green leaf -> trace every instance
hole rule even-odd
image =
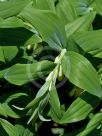
[[[4,57],[6,61],[10,61],[16,56],[18,52],[18,48],[15,46],[1,46],[1,47],[3,51]]]
[[[49,73],[51,69],[52,70],[54,67],[54,63],[50,61],[44,60],[44,61],[32,63],[33,64],[16,64],[9,68],[7,72],[4,74],[4,78],[9,82],[16,85],[22,85],[30,81],[31,81],[41,78],[45,75]]]
[[[0,28],[11,28],[24,27],[23,21],[16,17],[11,17],[4,20],[1,20],[0,23]]]
[[[7,116],[14,118],[20,118],[20,116],[15,112],[14,111],[7,103],[6,103],[1,104],[0,102],[0,115],[4,116],[5,117],[9,117]]]
[[[100,82],[102,86],[102,68],[100,68],[98,72],[98,73],[100,77]]]
[[[100,99],[97,97],[92,95],[87,92],[83,92],[80,96],[80,97],[75,100],[74,101],[69,107],[62,117],[61,121],[59,122],[64,123],[71,123],[80,121],[86,118],[88,115],[93,109],[93,108],[98,107],[96,106],[100,103]],[[94,99],[94,101],[91,100]]]
[[[89,13],[94,10],[93,7],[93,5],[92,5],[94,1],[95,0],[81,0],[75,1],[77,0],[71,0],[72,5],[74,8],[78,16],[79,15],[84,15],[88,13]]]
[[[34,105],[34,109],[33,107],[31,114],[32,112],[32,114],[27,123],[28,124],[32,123],[31,122],[31,121],[35,124],[38,117],[38,112],[39,108],[38,105]]]
[[[84,100],[81,98],[77,98],[71,105],[67,110],[62,117],[60,121],[61,124],[66,123],[71,123],[80,121],[86,118],[90,112],[91,110],[92,112],[93,107]]]
[[[88,134],[98,126],[101,124],[102,120],[102,113],[97,113],[97,114],[93,116],[93,117],[89,122],[84,131],[77,135],[78,136],[86,136]]]
[[[4,53],[3,54],[3,49],[0,45],[0,61],[5,62]]]
[[[34,8],[46,10],[50,10],[55,11],[54,1],[50,0],[34,0],[34,6],[33,4]]]
[[[38,115],[41,121],[51,121],[51,119],[46,119],[43,115],[44,110],[47,104],[48,104],[49,96],[50,95],[46,95],[44,99],[43,99],[39,102],[39,106]]]
[[[4,77],[4,75],[7,71],[9,68],[7,68],[3,70],[0,70],[0,79]]]
[[[3,136],[8,136],[8,135],[2,127],[0,124],[0,135]]]
[[[45,10],[39,10],[35,9],[30,6],[27,7],[21,12],[19,16],[25,20],[26,21],[33,25],[38,31],[42,37],[43,40],[48,43],[51,47],[59,50],[64,46],[66,45],[66,39],[64,27],[61,22],[60,20],[53,12]],[[46,25],[47,24],[49,25]]]
[[[101,67],[98,72],[98,74],[102,74],[102,67]]]
[[[78,18],[70,23],[68,23],[65,27],[67,39],[67,44],[66,48],[70,51],[80,52],[78,45],[77,45],[73,39],[73,35],[74,33],[84,31],[89,30],[92,25],[92,23],[95,17],[95,12],[91,12],[93,13],[89,13],[83,16]]]
[[[49,82],[45,82],[45,84],[41,87],[36,96],[35,99],[33,99],[30,103],[29,102],[25,108],[26,109],[32,108],[32,107],[40,102],[40,100],[44,99],[43,98],[47,93],[49,86]]]
[[[100,49],[93,50],[87,53],[90,53],[93,57],[102,58],[102,48],[98,48]]]
[[[13,101],[18,98],[24,96],[29,96],[25,93],[19,92],[21,93],[17,93],[9,95],[9,96],[5,101],[5,103],[8,103],[12,101],[13,99]],[[2,99],[2,98],[1,97],[1,99]]]
[[[15,103],[15,99],[17,99],[23,96],[27,96],[27,94],[25,93],[17,93],[12,95],[7,96],[9,95],[5,96],[7,95],[2,95],[0,98],[0,103],[1,101],[0,106],[0,115],[7,117],[9,116],[10,117],[16,118],[20,118],[20,115],[16,113],[16,112],[10,103],[12,100],[14,104]]]
[[[98,49],[99,52],[98,53],[94,55],[94,57],[101,58],[102,60],[102,47],[99,51]]]
[[[102,30],[96,30],[94,31],[90,31],[77,33],[74,35],[74,39],[77,44],[85,51],[88,52],[100,49],[102,48],[102,37],[101,39],[102,34]]]
[[[23,128],[25,127],[22,125],[17,124],[16,126],[15,124],[15,128],[19,134],[18,136],[34,136],[34,133],[29,130],[31,129],[27,128]]]
[[[75,20],[77,16],[75,10],[74,12],[74,8],[73,8],[70,0],[59,0],[61,1],[57,4],[56,9],[57,13],[64,23],[65,24],[69,23],[70,22]]]
[[[1,119],[0,117],[0,125],[2,125],[2,126],[9,136],[20,136],[17,134],[19,134],[16,130],[14,126],[10,123],[4,119]]]
[[[29,0],[10,0],[8,1],[0,2],[0,17],[5,18],[17,15],[18,13],[19,15],[19,11],[20,13],[22,9],[23,11],[23,8],[31,1]]]
[[[99,14],[102,15],[102,1],[100,0],[95,0],[96,5],[96,9]]]
[[[56,88],[53,84],[50,92],[49,90],[49,102],[51,106],[51,113],[50,113],[53,120],[57,121],[58,120],[61,118],[61,114],[60,103],[59,99]]]
[[[71,51],[69,51],[69,53],[68,51],[64,57],[63,56],[62,63],[63,71],[65,75],[70,81],[71,82],[80,88],[85,90],[86,91],[87,91],[92,94],[99,97],[102,97],[102,90],[100,84],[98,75],[96,71],[92,65],[86,58],[79,54]]]
[[[78,18],[72,22],[67,24],[65,27],[67,38],[69,38],[73,33],[87,30],[89,29],[95,17],[96,13],[94,12],[90,13],[89,13],[84,16]]]

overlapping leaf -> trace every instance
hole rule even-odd
[[[56,122],[60,120],[61,116],[61,110],[59,98],[57,92],[57,91],[54,85],[52,85],[52,88],[50,92],[49,93],[49,102],[51,106],[51,115],[52,119],[56,121]]]
[[[10,61],[16,56],[18,52],[18,48],[15,46],[1,46],[0,49],[1,47],[3,51],[3,55],[6,61]]]
[[[94,0],[82,0],[84,1],[80,0],[76,1],[78,0],[72,0],[71,2],[78,16],[79,15],[84,15],[94,10],[93,6]]]
[[[33,6],[35,6],[33,7],[37,9],[50,10],[55,11],[55,8],[54,1],[50,0],[34,0]]]
[[[17,131],[15,127],[10,123],[4,119],[0,118],[0,125],[2,126],[9,136],[19,136]]]
[[[1,101],[0,106],[0,115],[7,117],[9,116],[10,117],[16,118],[20,118],[20,115],[15,112],[17,111],[15,111],[10,103],[12,101],[16,102],[15,101],[15,100],[21,97],[23,98],[27,96],[27,94],[25,93],[18,93],[8,96],[4,95],[0,97],[0,103]]]
[[[102,97],[102,90],[100,84],[98,75],[96,71],[92,65],[86,58],[79,54],[74,52],[69,51],[69,53],[68,51],[62,61],[62,63],[63,71],[66,77],[74,84],[80,88],[85,89],[83,90],[87,91],[92,94],[99,97]]]
[[[85,119],[88,115],[100,102],[99,98],[96,97],[86,92],[83,92],[80,96],[80,97],[73,101],[73,102],[69,107],[62,117],[60,121],[60,123],[71,123],[80,121]],[[91,100],[94,99],[94,101]]]
[[[15,129],[17,130],[18,134],[18,136],[34,136],[35,135],[33,131],[32,133],[29,128],[25,128],[21,125],[17,124],[16,126],[15,124]]]
[[[71,105],[65,113],[61,119],[60,123],[62,124],[65,123],[71,123],[80,121],[86,118],[90,112],[91,110],[92,112],[92,108],[93,109],[91,105],[86,102],[82,99],[81,98],[77,98]]]
[[[2,2],[0,0],[0,17],[5,18],[17,15],[18,14],[20,13],[18,12],[22,12],[20,11],[24,9],[23,8],[31,1],[29,0],[11,0]]]
[[[70,36],[74,33],[76,32],[88,30],[90,28],[93,21],[95,17],[95,12],[87,14],[86,15],[79,18],[78,18],[72,22],[67,24],[65,27],[67,38],[69,38],[69,36]]]
[[[32,136],[36,135],[32,132],[31,132],[29,128],[24,128],[23,126],[18,124],[16,125],[15,126],[10,123],[4,119],[0,119],[0,124],[9,136]]]
[[[16,17],[10,17],[4,20],[3,18],[0,22],[0,28],[11,28],[24,27],[23,21]]]
[[[42,37],[43,40],[48,43],[51,47],[56,49],[59,50],[64,46],[66,45],[66,39],[64,27],[60,20],[57,16],[57,15],[50,11],[42,10],[37,10],[30,6],[27,7],[21,12],[19,16],[25,20],[26,21],[33,25],[38,31]],[[50,25],[45,25],[48,24]]]
[[[60,1],[57,6],[56,9],[57,13],[65,24],[70,23],[68,22],[74,21],[77,17],[76,13],[73,7],[72,6],[71,0],[60,0]]]
[[[86,136],[88,134],[98,126],[101,124],[102,120],[102,113],[98,113],[94,116],[93,117],[92,119],[91,119],[83,132],[77,135],[78,136]]]
[[[40,78],[45,75],[49,73],[52,68],[54,67],[54,63],[49,61],[41,61],[43,62],[38,62],[37,64],[37,62],[30,64],[16,64],[8,69],[9,70],[5,73],[4,78],[11,83],[17,85],[22,85],[30,81],[32,81],[36,79]]]
[[[100,0],[95,0],[96,5],[96,9],[99,14],[102,15],[102,1]]]
[[[33,99],[30,103],[29,102],[25,108],[26,109],[32,108],[34,105],[38,104],[47,93],[49,86],[49,82],[46,82],[40,89],[37,94],[34,100]]]
[[[102,30],[95,30],[97,31],[93,31],[81,32],[74,35],[74,39],[75,41],[84,51],[89,52],[93,51],[98,50],[100,49],[101,51],[102,45],[102,37],[101,39],[102,34]]]

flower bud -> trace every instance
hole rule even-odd
[[[64,77],[62,69],[62,66],[60,64],[58,71],[58,81],[64,80],[63,79]]]

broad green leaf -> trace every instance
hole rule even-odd
[[[5,117],[19,118],[21,117],[6,103],[3,103],[1,104],[0,102],[0,115],[4,116]]]
[[[95,13],[94,11],[93,13],[89,13],[84,16],[80,17],[72,22],[67,24],[65,27],[67,38],[69,38],[72,34],[76,32],[88,30],[90,27],[94,19],[96,14]]]
[[[0,118],[0,125],[2,126],[9,136],[19,136],[19,134],[13,125],[4,119]]]
[[[102,48],[101,48],[94,50],[87,53],[90,53],[93,57],[102,58]]]
[[[98,74],[102,74],[102,67],[101,67],[98,72]]]
[[[16,17],[11,17],[4,20],[1,20],[0,23],[0,28],[11,28],[24,27],[23,21]]]
[[[102,113],[97,113],[97,114],[93,116],[93,117],[89,122],[84,131],[77,135],[78,136],[86,136],[88,134],[98,126],[101,124],[102,120]]]
[[[101,58],[102,60],[102,49],[101,47],[101,51],[98,53],[94,55],[94,57]]]
[[[45,82],[45,84],[41,87],[36,96],[35,99],[33,99],[30,103],[29,102],[25,108],[26,109],[28,109],[32,107],[36,104],[40,102],[39,101],[43,99],[43,98],[46,94],[48,90],[49,86],[49,82]]]
[[[21,125],[17,124],[16,126],[15,124],[15,128],[19,134],[18,136],[35,136],[33,131],[32,133],[29,128],[24,128],[23,125]]]
[[[48,43],[51,47],[59,50],[64,46],[66,45],[66,39],[64,27],[62,23],[61,24],[61,20],[57,17],[57,15],[50,11],[46,10],[39,10],[35,9],[30,6],[27,7],[21,12],[19,16],[25,20],[26,21],[33,25],[38,31],[42,37],[43,40]],[[47,24],[49,25],[46,25]]]
[[[87,92],[83,92],[80,96],[80,97],[73,101],[73,102],[69,107],[62,117],[61,121],[59,122],[64,123],[71,123],[80,121],[86,118],[91,111],[100,103],[100,99],[97,97],[92,95]],[[94,99],[94,101],[91,100]]]
[[[33,3],[34,7],[35,8],[45,10],[50,10],[55,11],[54,1],[50,0],[34,0],[34,5]]]
[[[0,124],[0,135],[3,136],[8,136],[8,135],[2,127]]]
[[[49,73],[54,67],[54,63],[50,61],[44,60],[44,61],[32,63],[33,64],[16,64],[9,68],[9,70],[5,73],[4,78],[9,82],[16,85],[22,85],[30,81],[31,81],[41,78],[45,75]]]
[[[1,46],[2,50],[3,50],[3,54],[6,61],[10,61],[16,56],[18,52],[18,48],[15,46]]]
[[[56,87],[53,84],[51,89],[51,91],[49,91],[49,102],[51,106],[51,113],[50,112],[52,119],[56,120],[56,118],[57,118],[58,121],[61,117],[60,101],[59,101],[59,97],[58,97],[57,90],[56,90]],[[55,117],[57,117],[55,118]],[[54,116],[53,116],[54,115]]]
[[[3,70],[0,70],[0,79],[4,77],[4,75],[7,71],[9,68],[7,68]]]
[[[65,75],[69,80],[71,82],[80,88],[85,90],[86,91],[87,91],[92,94],[99,97],[102,97],[102,90],[100,84],[98,75],[96,71],[92,65],[86,58],[79,54],[71,51],[69,51],[69,53],[68,51],[64,57],[63,56],[62,63],[63,71]]]
[[[67,44],[66,48],[70,51],[80,52],[78,45],[74,42],[73,38],[73,34],[77,32],[79,32],[89,30],[92,24],[93,20],[95,17],[95,13],[93,12],[94,13],[89,13],[83,16],[78,18],[74,21],[72,21],[72,22],[67,24],[65,27],[67,39]]]
[[[96,5],[96,9],[99,14],[102,15],[102,0],[95,0]]]
[[[62,117],[60,121],[61,124],[66,123],[71,123],[80,121],[86,118],[91,111],[92,111],[93,107],[84,100],[80,98],[77,98],[71,105],[67,110]]]
[[[23,8],[31,1],[29,0],[8,0],[10,1],[6,0],[8,1],[0,2],[0,17],[5,18],[17,15],[18,14],[20,13],[18,12],[22,12],[20,11],[24,9]]]
[[[102,48],[102,37],[101,39],[102,34],[102,30],[96,30],[94,31],[90,31],[77,33],[74,35],[74,39],[77,44],[85,51],[88,52],[100,49]]]
[[[71,0],[72,5],[74,8],[78,16],[79,15],[84,15],[94,10],[93,8],[93,4],[94,0]]]
[[[93,55],[94,56],[96,56],[102,52],[102,48],[100,48],[87,52]]]
[[[5,62],[5,57],[4,56],[3,49],[0,45],[0,61]]]
[[[42,41],[42,39],[37,35],[35,34],[33,35],[27,40],[25,44],[26,46],[29,45],[33,45],[37,43],[41,43]]]
[[[57,13],[64,23],[65,24],[69,23],[70,22],[75,20],[77,16],[75,12],[73,6],[72,8],[71,0],[60,0],[56,7],[56,9]]]
[[[7,117],[9,116],[10,117],[16,118],[20,118],[20,115],[16,113],[14,109],[10,103],[11,101],[15,102],[15,99],[17,99],[23,96],[27,96],[27,94],[25,93],[17,93],[12,95],[8,95],[6,96],[7,95],[2,95],[0,98],[0,103],[1,101],[0,106],[0,115]]]

